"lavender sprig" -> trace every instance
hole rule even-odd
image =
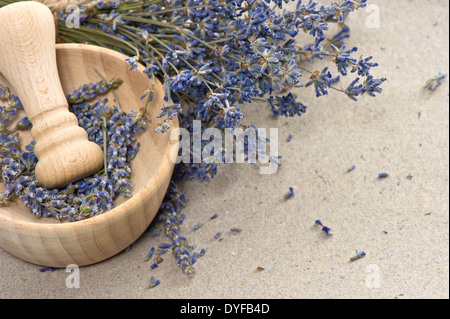
[[[441,72],[437,72],[439,73],[433,77],[434,78],[429,79],[424,87],[425,88],[433,92],[441,85],[443,81],[446,77],[446,75]]]
[[[322,231],[324,231],[328,236],[332,236],[333,234],[332,230],[328,227],[323,225],[321,221],[320,220],[316,220],[315,224],[320,225],[322,227]]]
[[[367,255],[366,254],[364,251],[359,251],[361,252],[356,251],[355,255],[354,255],[350,258],[350,262],[351,260],[352,262],[362,258]]]

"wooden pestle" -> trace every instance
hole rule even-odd
[[[26,1],[8,5],[0,9],[0,71],[6,78],[20,99],[27,115],[33,126],[31,132],[36,143],[34,152],[39,160],[35,170],[36,176],[40,184],[50,189],[59,188],[88,176],[100,170],[103,165],[103,152],[98,145],[88,140],[88,136],[85,130],[78,126],[78,121],[75,115],[68,110],[68,104],[60,82],[56,63],[55,40],[55,29],[53,16],[50,10],[43,4],[31,1]]]

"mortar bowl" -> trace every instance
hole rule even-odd
[[[132,189],[132,198],[125,199],[120,196],[115,202],[115,206],[112,210],[85,220],[73,222],[60,222],[52,217],[35,217],[18,197],[5,206],[0,206],[0,247],[15,256],[28,262],[43,266],[56,267],[65,267],[70,264],[81,266],[97,263],[113,256],[125,249],[142,235],[156,215],[169,185],[174,165],[171,159],[171,152],[176,151],[178,142],[170,140],[170,132],[162,134],[153,132],[159,121],[156,117],[164,102],[164,95],[161,83],[157,81],[154,99],[148,106],[148,115],[151,121],[147,125],[147,131],[137,134],[137,140],[140,144],[139,152],[133,162],[131,179]],[[115,51],[100,47],[82,44],[56,44],[56,51],[58,70],[63,89],[66,94],[78,89],[82,84],[99,82],[101,79],[96,70],[108,80],[119,78],[124,81],[115,91],[122,109],[127,113],[144,107],[146,101],[140,99],[142,93],[150,87],[152,82],[143,71],[144,67],[140,63],[136,71],[130,71],[126,56]],[[31,141],[31,131],[20,131],[20,142],[23,147]],[[108,97],[108,105],[114,105],[114,96],[110,92],[101,97]],[[7,81],[0,73],[0,84],[10,87]],[[176,116],[169,124],[174,128],[178,127]],[[0,193],[5,191],[4,185],[0,182]]]

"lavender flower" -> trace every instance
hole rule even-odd
[[[287,199],[291,199],[295,194],[294,192],[294,188],[293,187],[289,187],[289,192],[285,194],[284,198],[287,200]]]
[[[29,117],[23,117],[16,125],[16,129],[19,130],[26,130],[31,128],[32,124],[28,118]]]
[[[388,173],[384,172],[380,173],[378,175],[379,180],[380,179],[386,178],[390,175]]]
[[[351,57],[351,53],[357,51],[357,48],[355,47],[346,50],[346,45],[344,44],[341,48],[337,48],[335,45],[331,44],[331,47],[335,53],[336,57],[334,60],[338,68],[338,70],[343,76],[347,75],[347,68],[356,64],[357,62],[356,58]]]
[[[176,115],[181,111],[181,107],[180,104],[173,104],[167,105],[169,104],[164,104],[164,105],[161,109],[161,114],[160,112],[157,116],[157,118],[161,118],[163,117],[166,119],[172,120],[174,116],[178,116]]]
[[[138,61],[145,65],[144,71],[149,78],[158,78],[163,82],[166,102],[188,109],[186,120],[201,120],[205,126],[228,127],[239,127],[246,113],[236,103],[248,103],[273,92],[282,92],[301,85],[301,56],[306,56],[310,62],[315,58],[334,57],[340,73],[346,76],[348,67],[360,76],[368,76],[370,68],[377,65],[370,57],[358,60],[350,56],[357,48],[346,50],[344,40],[349,37],[349,27],[345,24],[338,33],[328,39],[327,34],[330,23],[343,23],[345,18],[353,11],[366,6],[366,0],[345,0],[331,3],[327,6],[319,6],[314,0],[307,3],[298,2],[295,10],[277,11],[290,1],[253,0],[246,7],[243,0],[220,2],[216,0],[167,0],[143,1],[136,10],[137,0],[119,0],[112,2],[98,2],[80,6],[80,30],[73,32],[65,26],[66,12],[60,12],[59,30],[64,33],[64,40],[83,43],[88,38],[95,44],[103,44],[128,55],[131,70],[136,70]],[[305,87],[314,86],[317,96],[325,95],[333,82],[330,74],[325,70],[319,74],[315,73]],[[280,113],[288,116],[301,115],[305,109],[302,105],[293,103],[288,99],[285,112]],[[311,45],[303,45],[304,50],[299,50],[295,37],[301,29],[311,37]],[[157,126],[156,131],[164,133],[170,130],[169,122],[164,120]],[[323,49],[323,43],[327,38],[336,54],[330,54]],[[367,82],[366,93],[378,92],[376,84]],[[86,37],[82,34],[93,29],[99,31]],[[152,88],[142,93],[142,97],[151,96]],[[361,94],[348,90],[349,96],[353,98]],[[226,102],[222,97],[218,100],[214,98],[217,94],[226,95]],[[161,118],[168,112],[175,115],[163,106]]]
[[[138,57],[134,56],[134,57],[124,59],[131,64],[130,65],[129,70],[131,70],[136,71],[138,66]]]
[[[158,262],[156,258],[151,265],[150,268],[153,270],[159,267],[158,264]]]
[[[272,96],[267,99],[270,104],[275,118],[281,115],[288,117],[293,117],[296,115],[300,116],[302,114],[306,112],[307,107],[300,102],[296,102],[296,97],[291,93],[289,93],[285,96],[281,96],[272,97]]]
[[[369,56],[365,58],[360,57],[362,58],[353,66],[351,71],[352,73],[357,71],[358,75],[363,76],[369,76],[370,74],[369,72],[372,67],[374,67],[378,66],[378,63],[374,62],[369,62],[373,57],[371,56]]]
[[[386,79],[387,78],[374,79],[372,75],[368,75],[364,83],[364,93],[366,93],[373,97],[377,96],[374,94],[376,93],[381,93],[382,91],[381,85]]]
[[[347,87],[344,92],[346,93],[348,97],[355,101],[357,101],[357,99],[356,97],[365,93],[364,85],[362,84],[358,84],[359,80],[359,78],[357,78],[351,82]]]
[[[337,47],[341,47],[346,44],[345,43],[344,40],[350,37],[350,28],[346,25],[344,25],[339,31],[339,32],[334,35],[331,39],[329,38],[326,39],[331,43],[329,44],[331,44]]]
[[[366,257],[366,253],[363,251],[360,252],[356,251],[356,254],[350,258],[350,261],[355,261],[364,257],[365,255]]]
[[[427,81],[427,83],[424,88],[425,88],[433,92],[442,84],[442,82],[446,77],[446,75],[440,72],[438,72],[438,74],[432,78]]]
[[[155,249],[153,246],[147,255],[146,254],[145,261],[151,260],[150,259],[152,258],[155,251]]]
[[[154,276],[152,276],[150,280],[149,288],[153,288],[160,284],[160,280],[156,280]]]
[[[320,220],[316,220],[315,224],[316,224],[322,227],[322,231],[324,231],[328,236],[332,236],[333,234],[332,230],[328,227],[323,225],[321,221]]]
[[[163,243],[159,245],[159,248],[162,249],[167,249],[172,247],[172,245],[167,243]]]
[[[321,72],[317,71],[313,72],[308,83],[305,84],[305,88],[313,84],[316,92],[316,97],[320,97],[320,96],[328,94],[327,88],[331,87],[332,81],[332,76],[330,72],[328,71],[328,67],[325,67]]]
[[[323,231],[329,236],[333,235],[333,233],[331,229],[329,227],[325,226],[322,228],[322,232]]]
[[[40,268],[39,271],[42,272],[52,272],[61,268],[51,267],[42,267],[44,268]]]

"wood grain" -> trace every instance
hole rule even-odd
[[[27,115],[33,125],[32,136],[36,142],[35,153],[39,160],[36,169],[36,176],[40,183],[49,189],[56,188],[61,188],[72,182],[77,181],[100,170],[103,165],[103,152],[98,145],[88,140],[88,136],[85,130],[78,126],[78,121],[75,115],[68,111],[68,104],[59,79],[56,62],[55,43],[55,30],[53,16],[50,10],[45,5],[35,2],[19,2],[0,8],[0,70],[20,97]]]
[[[0,247],[20,258],[36,264],[57,267],[65,267],[69,264],[86,265],[101,261],[114,255],[126,248],[132,243],[145,231],[157,212],[167,189],[172,173],[174,164],[170,158],[172,148],[177,146],[177,141],[171,141],[168,133],[164,134],[154,132],[158,122],[156,116],[164,102],[161,83],[157,82],[156,94],[149,108],[150,121],[147,131],[138,135],[138,141],[141,145],[140,150],[133,162],[131,181],[133,186],[132,197],[125,201],[118,199],[115,208],[110,211],[83,221],[60,223],[53,218],[38,218],[31,214],[21,201],[17,199],[7,206],[0,206]],[[143,72],[144,68],[141,64],[136,71],[129,71],[125,56],[114,51],[99,47],[79,44],[57,44],[56,53],[59,75],[64,92],[69,93],[86,83],[93,83],[101,80],[95,68],[109,80],[114,77],[120,78],[124,81],[115,92],[125,113],[142,108],[146,103],[139,98],[152,83]],[[31,139],[30,132],[23,132],[20,137],[21,145],[27,145]],[[108,105],[113,105],[114,99],[110,93],[104,96],[109,99]],[[10,85],[0,73],[0,84]],[[174,128],[178,127],[178,122],[176,118],[169,123]],[[0,191],[4,190],[1,184]]]

